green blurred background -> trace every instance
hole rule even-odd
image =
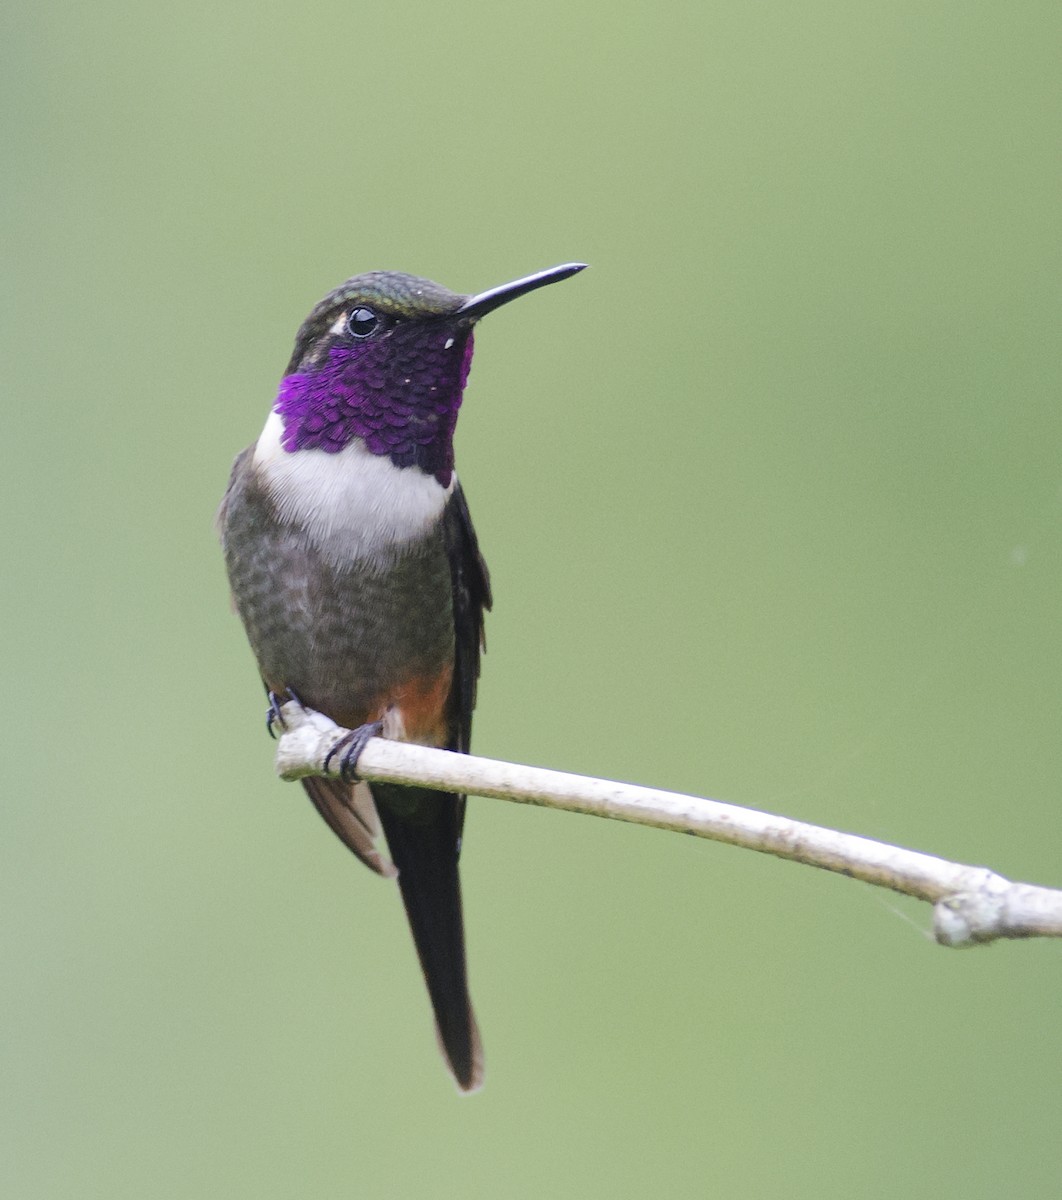
[[[485,1092],[459,1101],[440,1063],[397,893],[353,862],[295,788],[275,782],[252,659],[229,607],[211,520],[234,454],[259,432],[298,324],[320,295],[351,273],[380,266],[414,271],[468,292],[574,257],[593,269],[486,321],[458,435],[458,462],[497,588],[474,744],[482,753],[715,795],[993,867],[1018,878],[1062,885],[1062,412],[1059,405],[1059,4],[968,2],[510,6],[458,0],[450,4],[54,4],[9,11],[3,40],[5,384],[3,610],[6,715],[0,872],[0,1192],[10,1197],[767,1197],[1060,1195],[1061,945],[1047,941],[949,953],[927,940],[928,909],[832,876],[687,838],[480,800],[471,803],[464,871],[474,989],[489,1060]]]

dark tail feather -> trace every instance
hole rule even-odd
[[[373,783],[372,791],[394,864],[399,870],[398,880],[435,1016],[440,1046],[461,1091],[475,1091],[483,1081],[483,1053],[468,990],[458,865],[459,844],[464,798],[420,789]]]

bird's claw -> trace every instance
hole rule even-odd
[[[303,707],[300,699],[292,689],[287,688],[287,700],[282,700],[280,694],[272,690],[268,690],[268,706],[266,716],[266,726],[268,734],[272,739],[277,740],[277,727],[283,732],[287,727],[283,717],[282,710],[283,704],[292,701]]]
[[[340,776],[344,782],[351,783],[356,781],[358,777],[356,772],[357,762],[367,743],[373,738],[381,735],[383,728],[383,722],[379,720],[364,724],[344,734],[329,751],[324,760],[323,765],[326,772],[334,756],[342,750],[339,767]]]
[[[276,692],[269,690],[268,695],[268,704],[266,716],[266,726],[267,732],[272,739],[276,740],[277,736],[276,728],[278,727],[283,731],[286,727],[281,711],[281,703]]]

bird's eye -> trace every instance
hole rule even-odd
[[[368,337],[374,332],[379,323],[379,318],[374,311],[366,307],[357,307],[351,311],[347,321],[347,328],[353,337],[361,339]]]

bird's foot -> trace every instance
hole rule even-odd
[[[341,751],[339,770],[341,778],[348,783],[355,782],[358,778],[356,770],[358,760],[369,740],[382,734],[384,721],[380,720],[364,724],[348,732],[330,749],[323,762],[323,767],[327,771],[334,756]]]
[[[303,707],[302,702],[292,689],[287,688],[287,700],[282,700],[279,692],[268,690],[268,706],[266,716],[266,726],[268,734],[272,739],[277,740],[277,727],[283,732],[287,727],[282,714],[282,705],[289,701],[293,701]]]

